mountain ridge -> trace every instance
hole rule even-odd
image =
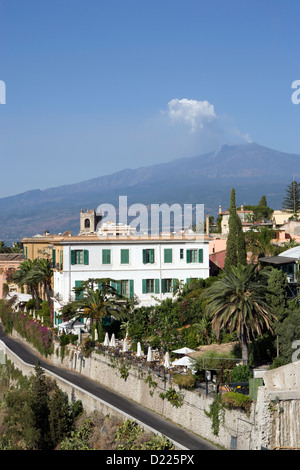
[[[11,243],[25,236],[31,236],[48,230],[53,233],[63,232],[68,229],[77,234],[79,230],[79,213],[81,209],[94,208],[103,203],[118,205],[118,196],[127,195],[128,204],[139,203],[149,205],[153,203],[181,204],[190,203],[201,203],[205,205],[205,212],[216,216],[220,204],[226,208],[229,204],[231,187],[235,187],[237,198],[237,204],[257,204],[262,195],[266,195],[269,206],[278,210],[284,196],[286,187],[293,179],[300,178],[300,155],[282,152],[254,143],[236,145],[224,145],[217,151],[194,156],[176,159],[171,161],[132,169],[128,168],[109,174],[74,183],[43,189],[34,189],[0,199],[0,240]]]

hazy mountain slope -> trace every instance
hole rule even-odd
[[[63,232],[68,229],[78,234],[80,209],[95,208],[102,203],[111,203],[117,207],[119,195],[127,195],[128,205],[139,202],[148,205],[152,203],[193,203],[204,204],[206,212],[216,215],[220,203],[224,209],[228,208],[231,188],[235,186],[238,204],[257,204],[262,195],[266,195],[268,204],[275,209],[280,209],[286,187],[292,180],[300,178],[300,156],[276,151],[254,143],[244,145],[224,146],[217,152],[175,160],[171,162],[133,169],[125,169],[110,175],[95,178],[75,184],[65,185],[44,190],[37,189],[10,197],[0,199],[0,240],[4,240],[8,243],[26,236],[42,233],[46,229],[53,233]]]

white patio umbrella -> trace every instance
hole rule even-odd
[[[189,357],[187,356],[185,356],[181,358],[172,362],[172,366],[183,366],[187,367],[193,371],[195,366],[195,361]]]
[[[107,332],[106,331],[104,342],[104,346],[109,346],[109,336]]]
[[[137,356],[140,357],[143,355],[141,347],[141,343],[139,341],[137,344]]]
[[[77,332],[79,345],[81,342],[81,328],[76,328],[75,332],[76,330]]]
[[[181,358],[172,362],[172,365],[184,366],[188,366],[192,364],[193,364],[194,361],[189,357],[187,356],[185,356]]]
[[[147,358],[147,362],[149,362],[153,361],[153,359],[152,350],[150,346],[148,347]]]
[[[164,365],[165,368],[169,368],[171,365],[169,352],[166,352],[165,356]]]
[[[180,354],[185,354],[183,355],[188,354],[196,351],[187,347],[183,347],[183,348],[172,351],[173,353]]]
[[[123,346],[122,351],[124,352],[128,351],[128,346],[126,338],[124,338],[123,342]]]
[[[113,333],[111,338],[109,346],[114,347],[116,347],[115,334]]]

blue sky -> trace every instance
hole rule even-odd
[[[78,182],[124,169],[140,167],[215,150],[224,143],[240,143],[252,141],[282,151],[300,154],[299,128],[300,120],[300,106],[292,103],[292,82],[300,79],[299,45],[300,41],[300,1],[294,0],[117,0],[0,0],[0,79],[6,83],[6,104],[0,104],[0,153],[1,157],[0,198],[32,189],[40,189]]]

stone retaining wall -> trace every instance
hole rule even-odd
[[[61,360],[59,343],[55,343],[54,353],[48,360],[55,365],[76,371],[103,385],[152,410],[188,430],[226,449],[253,450],[264,448],[269,449],[282,446],[284,441],[286,447],[291,446],[295,447],[300,434],[296,429],[292,431],[293,427],[299,427],[299,420],[293,425],[292,418],[296,408],[299,416],[299,400],[290,400],[285,405],[285,415],[290,417],[285,420],[281,414],[272,408],[270,396],[266,387],[259,387],[257,401],[253,406],[249,416],[240,410],[224,410],[220,420],[220,426],[218,436],[213,433],[211,418],[206,415],[213,401],[212,394],[207,397],[196,389],[190,391],[181,389],[173,383],[169,374],[159,376],[150,368],[145,365],[133,364],[122,358],[102,353],[93,352],[89,358],[80,358],[80,350],[75,346],[67,347],[65,357]],[[161,397],[171,386],[183,399],[183,405],[177,408],[171,404],[168,400]],[[103,406],[103,410],[106,405],[95,403],[95,397],[86,397],[82,400],[82,392],[76,391],[76,399],[81,399],[87,409],[91,410],[95,407]],[[279,439],[280,432],[276,431],[276,426],[280,428],[286,436],[283,441]],[[17,367],[23,371],[27,366],[15,363]],[[62,389],[70,393],[69,385],[63,385]],[[122,368],[124,364],[126,374],[122,376]],[[294,432],[294,437],[288,437],[289,432]],[[13,336],[20,339],[18,334],[14,332]]]

